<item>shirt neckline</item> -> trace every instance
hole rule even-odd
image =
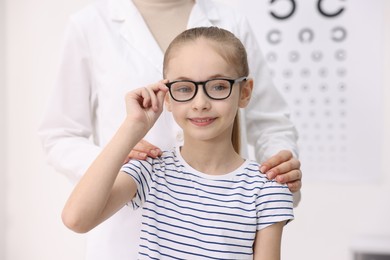
[[[244,161],[239,167],[232,171],[228,173],[217,175],[215,175],[207,174],[197,170],[188,164],[182,156],[180,150],[180,146],[176,146],[174,150],[177,158],[180,162],[180,163],[186,167],[187,171],[200,177],[207,179],[217,180],[222,179],[228,179],[238,174],[238,173],[242,173],[245,168],[249,165],[250,161],[251,160],[244,159]]]

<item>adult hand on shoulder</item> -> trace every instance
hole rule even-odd
[[[134,148],[130,153],[126,162],[131,159],[141,160],[145,160],[148,157],[156,158],[162,154],[162,151],[157,147],[143,139],[134,147]]]
[[[274,179],[280,183],[287,184],[291,192],[296,192],[300,190],[302,185],[301,179],[302,177],[302,173],[300,169],[300,162],[298,159],[294,158],[292,152],[285,150],[284,149],[261,164],[260,171],[266,174],[268,179]]]

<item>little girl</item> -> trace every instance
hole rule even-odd
[[[249,102],[254,81],[248,77],[249,72],[245,48],[231,32],[215,27],[202,27],[187,30],[176,37],[167,49],[164,60],[164,80],[128,93],[126,97],[127,116],[114,136],[84,175],[72,193],[65,206],[62,216],[65,225],[76,232],[87,232],[108,218],[126,204],[135,208],[142,207],[143,213],[138,259],[260,259],[269,260],[280,259],[280,249],[282,230],[286,222],[293,218],[292,195],[287,186],[268,180],[265,175],[258,172],[259,166],[256,162],[244,159],[239,154],[239,139],[238,116],[239,108],[245,108]],[[164,152],[160,158],[141,161],[133,160],[123,165],[130,151],[143,138],[162,112],[164,103],[184,132],[184,145]]]

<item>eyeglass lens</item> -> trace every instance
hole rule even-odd
[[[227,98],[230,94],[232,85],[228,80],[220,79],[215,79],[206,82],[203,86],[203,88],[207,95],[208,96],[213,99],[223,99]],[[172,94],[173,98],[179,101],[186,101],[192,99],[196,95],[198,86],[194,82],[188,81],[180,81],[172,84],[170,89]]]

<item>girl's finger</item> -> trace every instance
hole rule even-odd
[[[142,105],[145,109],[146,108],[150,106],[151,98],[148,90],[147,87],[143,87],[145,88],[141,88]]]
[[[151,99],[151,103],[152,109],[156,112],[158,111],[161,106],[162,106],[164,97],[167,90],[167,88],[163,82],[165,81],[161,81],[147,88],[149,92]]]
[[[157,98],[158,100],[159,106],[163,107],[164,102],[165,98],[167,92],[165,91],[159,91],[157,94]]]
[[[158,99],[156,95],[157,95],[158,91],[158,86],[156,86],[157,89],[152,89],[150,90],[151,94],[151,96],[152,104],[151,104],[153,111],[157,112],[159,107],[159,103]]]

